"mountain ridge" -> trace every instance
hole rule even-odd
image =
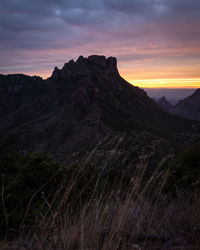
[[[200,89],[196,89],[192,94],[186,98],[182,100],[181,100],[177,103],[172,111],[175,114],[177,114],[187,118],[192,119],[200,120]]]
[[[40,78],[24,76],[20,75],[18,80],[22,83],[24,80],[24,89],[20,88],[17,92],[13,90],[12,93],[2,88],[0,90],[0,99],[6,97],[9,101],[6,108],[2,101],[0,116],[0,131],[5,134],[14,133],[20,133],[22,140],[22,150],[43,150],[49,153],[61,161],[73,163],[74,161],[93,162],[99,166],[114,166],[138,164],[143,158],[150,162],[154,154],[159,155],[158,160],[162,158],[164,152],[173,153],[173,148],[165,141],[172,137],[170,134],[176,135],[182,138],[180,143],[195,133],[193,128],[194,122],[181,118],[176,117],[163,110],[151,99],[147,95],[143,90],[130,84],[120,76],[117,67],[117,61],[115,57],[108,58],[101,56],[94,55],[87,58],[79,57],[77,61],[70,61],[64,65],[62,69],[55,68],[50,78],[43,80]],[[12,76],[3,76],[7,83],[12,82]],[[4,85],[1,75],[0,80],[0,86]]]
[[[173,114],[189,119],[196,120],[200,120],[200,89],[196,89],[192,94],[185,98],[181,100],[180,99],[176,105],[171,105],[164,96],[162,98],[158,100],[158,104],[163,108]]]

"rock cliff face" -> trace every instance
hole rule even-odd
[[[56,66],[52,74],[51,78],[55,80],[64,80],[68,78],[74,77],[87,76],[94,74],[103,74],[109,76],[113,75],[114,74],[119,74],[117,68],[117,62],[116,58],[112,57],[107,58],[107,60],[105,56],[97,56],[93,55],[86,58],[82,56],[79,57],[77,61],[72,60],[65,64],[61,70],[59,70]]]
[[[144,161],[151,165],[152,159],[156,159],[157,163],[164,157],[173,153],[172,140],[182,143],[185,138],[190,137],[194,134],[193,127],[194,123],[185,119],[176,117],[166,112],[155,103],[143,90],[128,83],[119,75],[116,58],[92,55],[87,58],[80,56],[76,62],[72,60],[65,64],[61,70],[56,67],[49,79],[43,80],[38,77],[32,77],[21,75],[14,75],[0,76],[0,130],[2,134],[18,133],[21,137],[23,150],[43,150],[50,153],[57,159],[70,163],[77,161],[86,162],[92,162],[101,167],[112,167],[127,166],[131,168]]]

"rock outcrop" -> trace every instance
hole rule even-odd
[[[76,60],[78,61],[70,60],[67,64],[66,62],[61,70],[59,70],[56,66],[52,74],[51,78],[55,80],[63,80],[68,78],[73,77],[85,76],[95,74],[105,74],[107,75],[118,74],[117,63],[117,62],[116,58],[112,57],[107,58],[103,56],[92,55],[87,58],[85,58],[81,56]]]

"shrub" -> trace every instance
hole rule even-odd
[[[5,140],[1,140],[0,145],[4,150],[1,151],[0,156],[1,176],[0,183],[2,190],[0,197],[2,201],[0,218],[2,231],[6,231],[8,228],[19,229],[20,225],[27,226],[31,226],[35,218],[45,213],[52,213],[57,207],[57,201],[62,199],[62,197],[67,196],[67,200],[65,197],[65,203],[67,203],[76,210],[94,195],[94,200],[104,193],[105,198],[107,194],[112,187],[119,184],[119,180],[123,180],[124,186],[128,186],[129,178],[127,177],[122,178],[122,174],[121,171],[111,170],[108,173],[90,164],[83,166],[76,164],[66,166],[51,159],[50,156],[42,152],[23,153],[18,150],[13,140]],[[65,190],[67,190],[68,194],[65,194]]]
[[[171,173],[168,180],[165,190],[170,191],[170,190],[174,192],[177,188],[180,189],[186,189],[192,191],[196,191],[200,186],[200,141],[199,141],[194,144],[186,149],[182,150],[171,165]]]

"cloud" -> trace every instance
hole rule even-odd
[[[194,0],[84,0],[42,0],[1,0],[0,17],[0,52],[2,60],[0,66],[0,72],[7,72],[4,68],[12,70],[12,67],[20,71],[20,67],[27,63],[33,67],[47,68],[48,59],[51,64],[63,63],[66,60],[81,54],[87,55],[96,52],[107,55],[114,55],[124,62],[130,63],[133,61],[149,61],[160,60],[164,58],[177,58],[177,52],[181,58],[194,58],[194,48],[198,48],[200,44],[200,18],[199,14],[200,6],[200,1]],[[170,52],[171,48],[178,48],[174,53]],[[179,49],[182,45],[183,49]]]

